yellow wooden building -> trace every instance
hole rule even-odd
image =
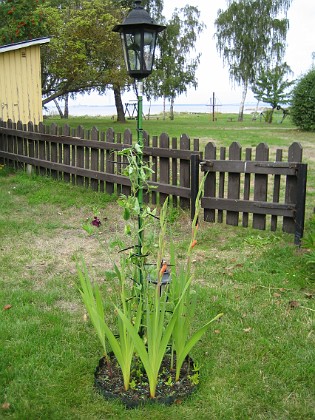
[[[43,119],[42,110],[41,68],[40,53],[40,45],[50,42],[50,38],[39,38],[36,39],[0,46],[0,118],[4,121],[10,119],[14,122],[21,121],[24,123],[32,122],[37,125]]]

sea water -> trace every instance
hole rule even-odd
[[[85,105],[81,103],[79,104],[69,105],[69,114],[72,116],[111,116],[115,117],[117,113],[115,105]],[[213,106],[208,104],[178,104],[174,103],[174,113],[187,113],[194,114],[205,113],[212,114],[213,112]],[[158,115],[163,113],[163,104],[151,104],[143,102],[143,115]],[[239,109],[239,104],[226,104],[224,105],[216,105],[214,108],[214,113],[238,113]],[[129,102],[128,105],[124,104],[124,108],[126,117],[136,117],[136,107],[135,109],[136,101],[133,102]],[[47,104],[46,109],[43,111],[44,115],[58,115],[57,109],[52,102],[51,104]],[[249,114],[255,111],[257,103],[245,103],[244,112]],[[165,110],[169,113],[169,106],[166,106]]]

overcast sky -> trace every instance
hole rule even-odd
[[[227,4],[227,0],[164,0],[164,13],[167,18],[171,17],[174,8],[179,8],[183,7],[188,3],[199,8],[201,15],[201,20],[205,23],[207,27],[203,32],[196,44],[196,51],[202,53],[201,60],[197,73],[198,87],[196,90],[190,89],[186,95],[182,95],[176,99],[176,103],[188,104],[208,104],[214,91],[218,102],[222,104],[239,103],[241,98],[241,88],[233,86],[230,81],[227,68],[223,67],[222,60],[217,52],[214,37],[214,22],[216,18],[218,9],[226,10]],[[298,78],[312,67],[312,52],[315,52],[315,0],[292,0],[292,4],[289,10],[288,15],[290,26],[287,36],[287,49],[285,60],[294,72],[294,78]],[[78,102],[93,105],[100,102],[94,94],[82,101],[78,98]],[[114,99],[112,94],[108,94],[106,98],[102,98],[101,103],[108,105],[114,105]],[[247,103],[253,100],[253,95],[249,92],[247,98]],[[130,94],[123,99],[135,99],[134,95]]]

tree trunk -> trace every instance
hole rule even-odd
[[[268,123],[271,124],[273,120],[273,115],[274,111],[276,108],[277,107],[273,107],[269,114]]]
[[[163,97],[163,120],[167,119],[166,118],[166,99],[164,95]]]
[[[246,96],[247,95],[248,83],[246,82],[245,81],[242,94],[242,98],[239,109],[238,121],[243,121],[244,108]]]
[[[58,111],[61,119],[65,118],[64,117],[64,115],[58,102],[57,99],[55,99],[53,100]]]
[[[120,87],[116,85],[117,86],[113,86],[115,100],[115,104],[117,113],[117,121],[125,123],[126,121],[125,116],[121,95]]]
[[[148,121],[150,118],[151,106],[151,102],[150,100],[148,113],[147,116]]]
[[[171,100],[170,109],[170,120],[174,120],[174,99],[172,96]]]
[[[69,94],[66,94],[65,97],[64,115],[64,118],[67,119],[68,119],[69,115]]]

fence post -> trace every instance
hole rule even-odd
[[[196,199],[198,194],[199,184],[199,155],[197,154],[192,154],[190,159],[191,161],[191,180],[190,184],[191,190],[191,221],[194,218],[196,209]]]
[[[296,205],[295,228],[295,236],[294,241],[295,245],[301,245],[301,239],[303,236],[304,227],[305,209],[306,193],[307,171],[307,164],[297,164],[297,190]]]
[[[297,175],[289,175],[286,177],[285,198],[285,204],[297,204]],[[300,143],[295,142],[291,144],[288,150],[288,162],[302,163],[302,153],[303,149]],[[288,217],[283,217],[283,226],[282,228],[284,232],[293,234],[295,231],[295,222],[294,218]]]

